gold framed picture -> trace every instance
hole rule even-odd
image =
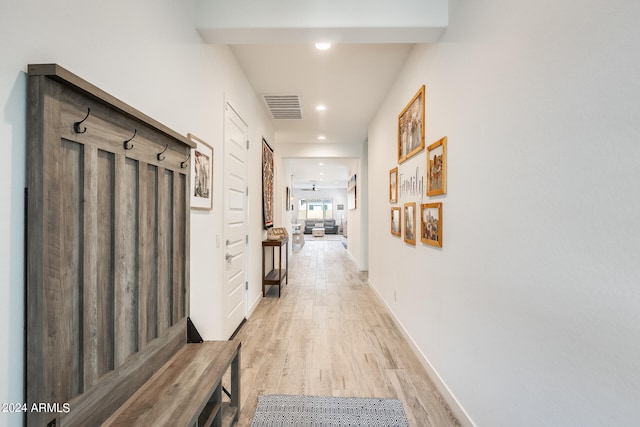
[[[396,167],[390,170],[390,174],[389,183],[390,181],[389,190],[389,200],[392,204],[397,202],[398,188],[398,168]]]
[[[410,203],[404,203],[404,230],[404,241],[409,244],[414,245],[416,244],[416,205],[415,201]]]
[[[446,182],[447,160],[447,138],[446,136],[427,147],[427,196],[430,196],[446,194]]]
[[[423,85],[417,93],[398,116],[398,164],[402,163],[424,149],[425,145],[425,86]]]
[[[391,210],[391,234],[395,236],[400,236],[402,227],[401,226],[401,208],[399,207],[392,207]]]
[[[421,242],[430,245],[438,247],[442,247],[442,203],[431,203],[429,204],[421,204]]]

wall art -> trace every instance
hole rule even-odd
[[[354,174],[350,179],[348,183],[347,196],[347,206],[349,210],[355,210],[357,207],[357,194],[356,175]]]
[[[292,208],[290,190],[290,189],[287,185],[286,189],[285,200],[285,207],[286,211],[289,211],[291,207],[292,210]]]
[[[433,246],[442,247],[442,203],[432,203],[428,204],[421,204],[421,242]]]
[[[398,168],[396,167],[390,170],[389,187],[389,201],[396,204],[398,196]]]
[[[425,143],[425,86],[423,85],[418,92],[403,110],[398,117],[398,163],[402,163],[424,149]]]
[[[446,194],[446,181],[447,159],[447,138],[446,136],[427,147],[427,195],[430,196]]]
[[[414,245],[416,244],[416,205],[415,201],[410,203],[404,203],[404,218],[405,216],[404,225],[405,230],[404,235],[404,241],[409,244]]]
[[[391,234],[395,236],[401,236],[401,208],[399,207],[392,207],[391,210]]]
[[[191,151],[191,190],[190,205],[192,209],[205,210],[212,210],[213,180],[213,164],[214,160],[213,153],[213,148],[201,139],[189,133],[186,137],[197,145]]]
[[[267,229],[273,227],[273,219],[274,177],[274,157],[272,148],[268,145],[267,141],[263,139],[262,161],[263,171],[262,177],[263,191],[263,210],[264,228]]]

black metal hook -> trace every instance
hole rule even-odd
[[[189,153],[188,157],[183,161],[180,163],[180,167],[182,168],[186,168],[188,166],[188,162],[190,158],[190,154],[192,153]]]
[[[165,158],[166,157],[162,155],[168,148],[168,144],[166,144],[165,147],[165,149],[161,152],[157,154],[157,160],[159,161],[163,161]]]
[[[87,110],[88,110],[86,115],[81,121],[77,122],[74,123],[74,130],[76,134],[81,134],[86,132],[87,130],[86,126],[82,129],[81,130],[80,126],[89,116],[91,111],[90,108],[87,108]]]
[[[137,134],[137,129],[134,129],[134,133],[132,137],[129,139],[123,142],[123,146],[125,150],[128,150],[133,148],[134,147],[133,144],[129,144],[135,137]]]

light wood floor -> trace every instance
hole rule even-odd
[[[359,272],[340,241],[311,241],[290,257],[289,284],[283,288],[281,297],[264,297],[238,334],[242,341],[241,358],[241,413],[239,426],[249,426],[255,412],[258,394],[295,394],[392,398],[401,399],[411,426],[455,426],[459,424],[383,306],[367,283],[367,273]]]

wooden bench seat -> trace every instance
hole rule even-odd
[[[115,412],[105,422],[102,426],[160,426],[164,425],[177,426],[230,426],[236,424],[240,410],[240,390],[239,375],[241,342],[235,341],[211,341],[195,344],[186,344]],[[222,403],[221,379],[229,367],[231,367],[231,402]]]

